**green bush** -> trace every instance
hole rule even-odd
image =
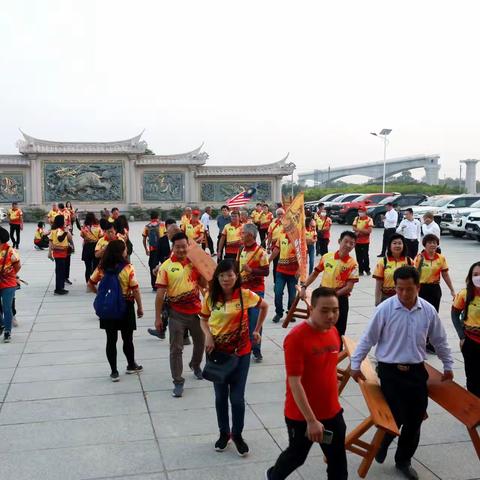
[[[46,221],[46,217],[48,213],[47,211],[41,208],[25,208],[24,210],[23,208],[24,220],[26,222],[33,222]]]

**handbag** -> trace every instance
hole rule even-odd
[[[206,355],[206,362],[203,371],[203,378],[214,383],[222,384],[227,382],[228,378],[234,371],[238,365],[239,361],[239,358],[237,354],[237,349],[234,350],[236,351],[232,354],[215,350]],[[244,313],[243,298],[242,292],[240,288],[241,315],[238,330],[238,337],[240,337]]]

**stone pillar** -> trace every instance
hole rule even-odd
[[[185,200],[186,204],[191,206],[196,205],[200,203],[200,199],[198,195],[199,187],[196,183],[199,181],[196,177],[194,169],[189,168],[186,172],[185,183]]]
[[[280,177],[274,179],[273,184],[272,198],[273,202],[277,203],[281,203],[282,201],[282,178]]]
[[[476,178],[477,180],[476,171],[476,164],[480,161],[475,159],[468,159],[466,160],[462,160],[461,163],[465,163],[466,167],[465,182],[465,186],[468,194],[477,194],[476,185]]]
[[[41,165],[41,160],[35,155],[29,155],[30,163],[30,186],[31,190],[30,203],[33,206],[40,206],[43,202],[42,190]]]
[[[135,163],[136,158],[137,160],[137,155],[129,155],[125,163],[125,181],[126,185],[125,200],[127,204],[132,205],[138,205],[140,201],[139,189],[137,179],[137,169]]]
[[[440,165],[436,164],[432,164],[424,167],[425,169],[426,177],[425,177],[427,185],[438,185],[439,183],[439,175]]]

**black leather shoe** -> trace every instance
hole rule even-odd
[[[406,478],[410,480],[419,480],[419,477],[415,469],[410,465],[400,465],[396,464],[396,469],[400,471],[405,477]]]

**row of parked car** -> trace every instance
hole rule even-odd
[[[312,212],[316,211],[318,204],[323,203],[329,216],[335,221],[341,224],[352,224],[360,207],[365,207],[368,214],[373,220],[376,227],[382,227],[387,203],[394,203],[399,211],[399,222],[402,218],[406,208],[412,208],[415,218],[421,221],[424,214],[428,212],[432,212],[443,233],[449,233],[457,237],[467,236],[480,241],[480,195],[465,194],[461,195],[439,195],[428,197],[423,194],[402,194],[394,192],[388,193],[372,193],[368,194],[352,193],[347,194],[337,193],[327,195],[314,202],[306,202],[304,207],[309,208]]]

